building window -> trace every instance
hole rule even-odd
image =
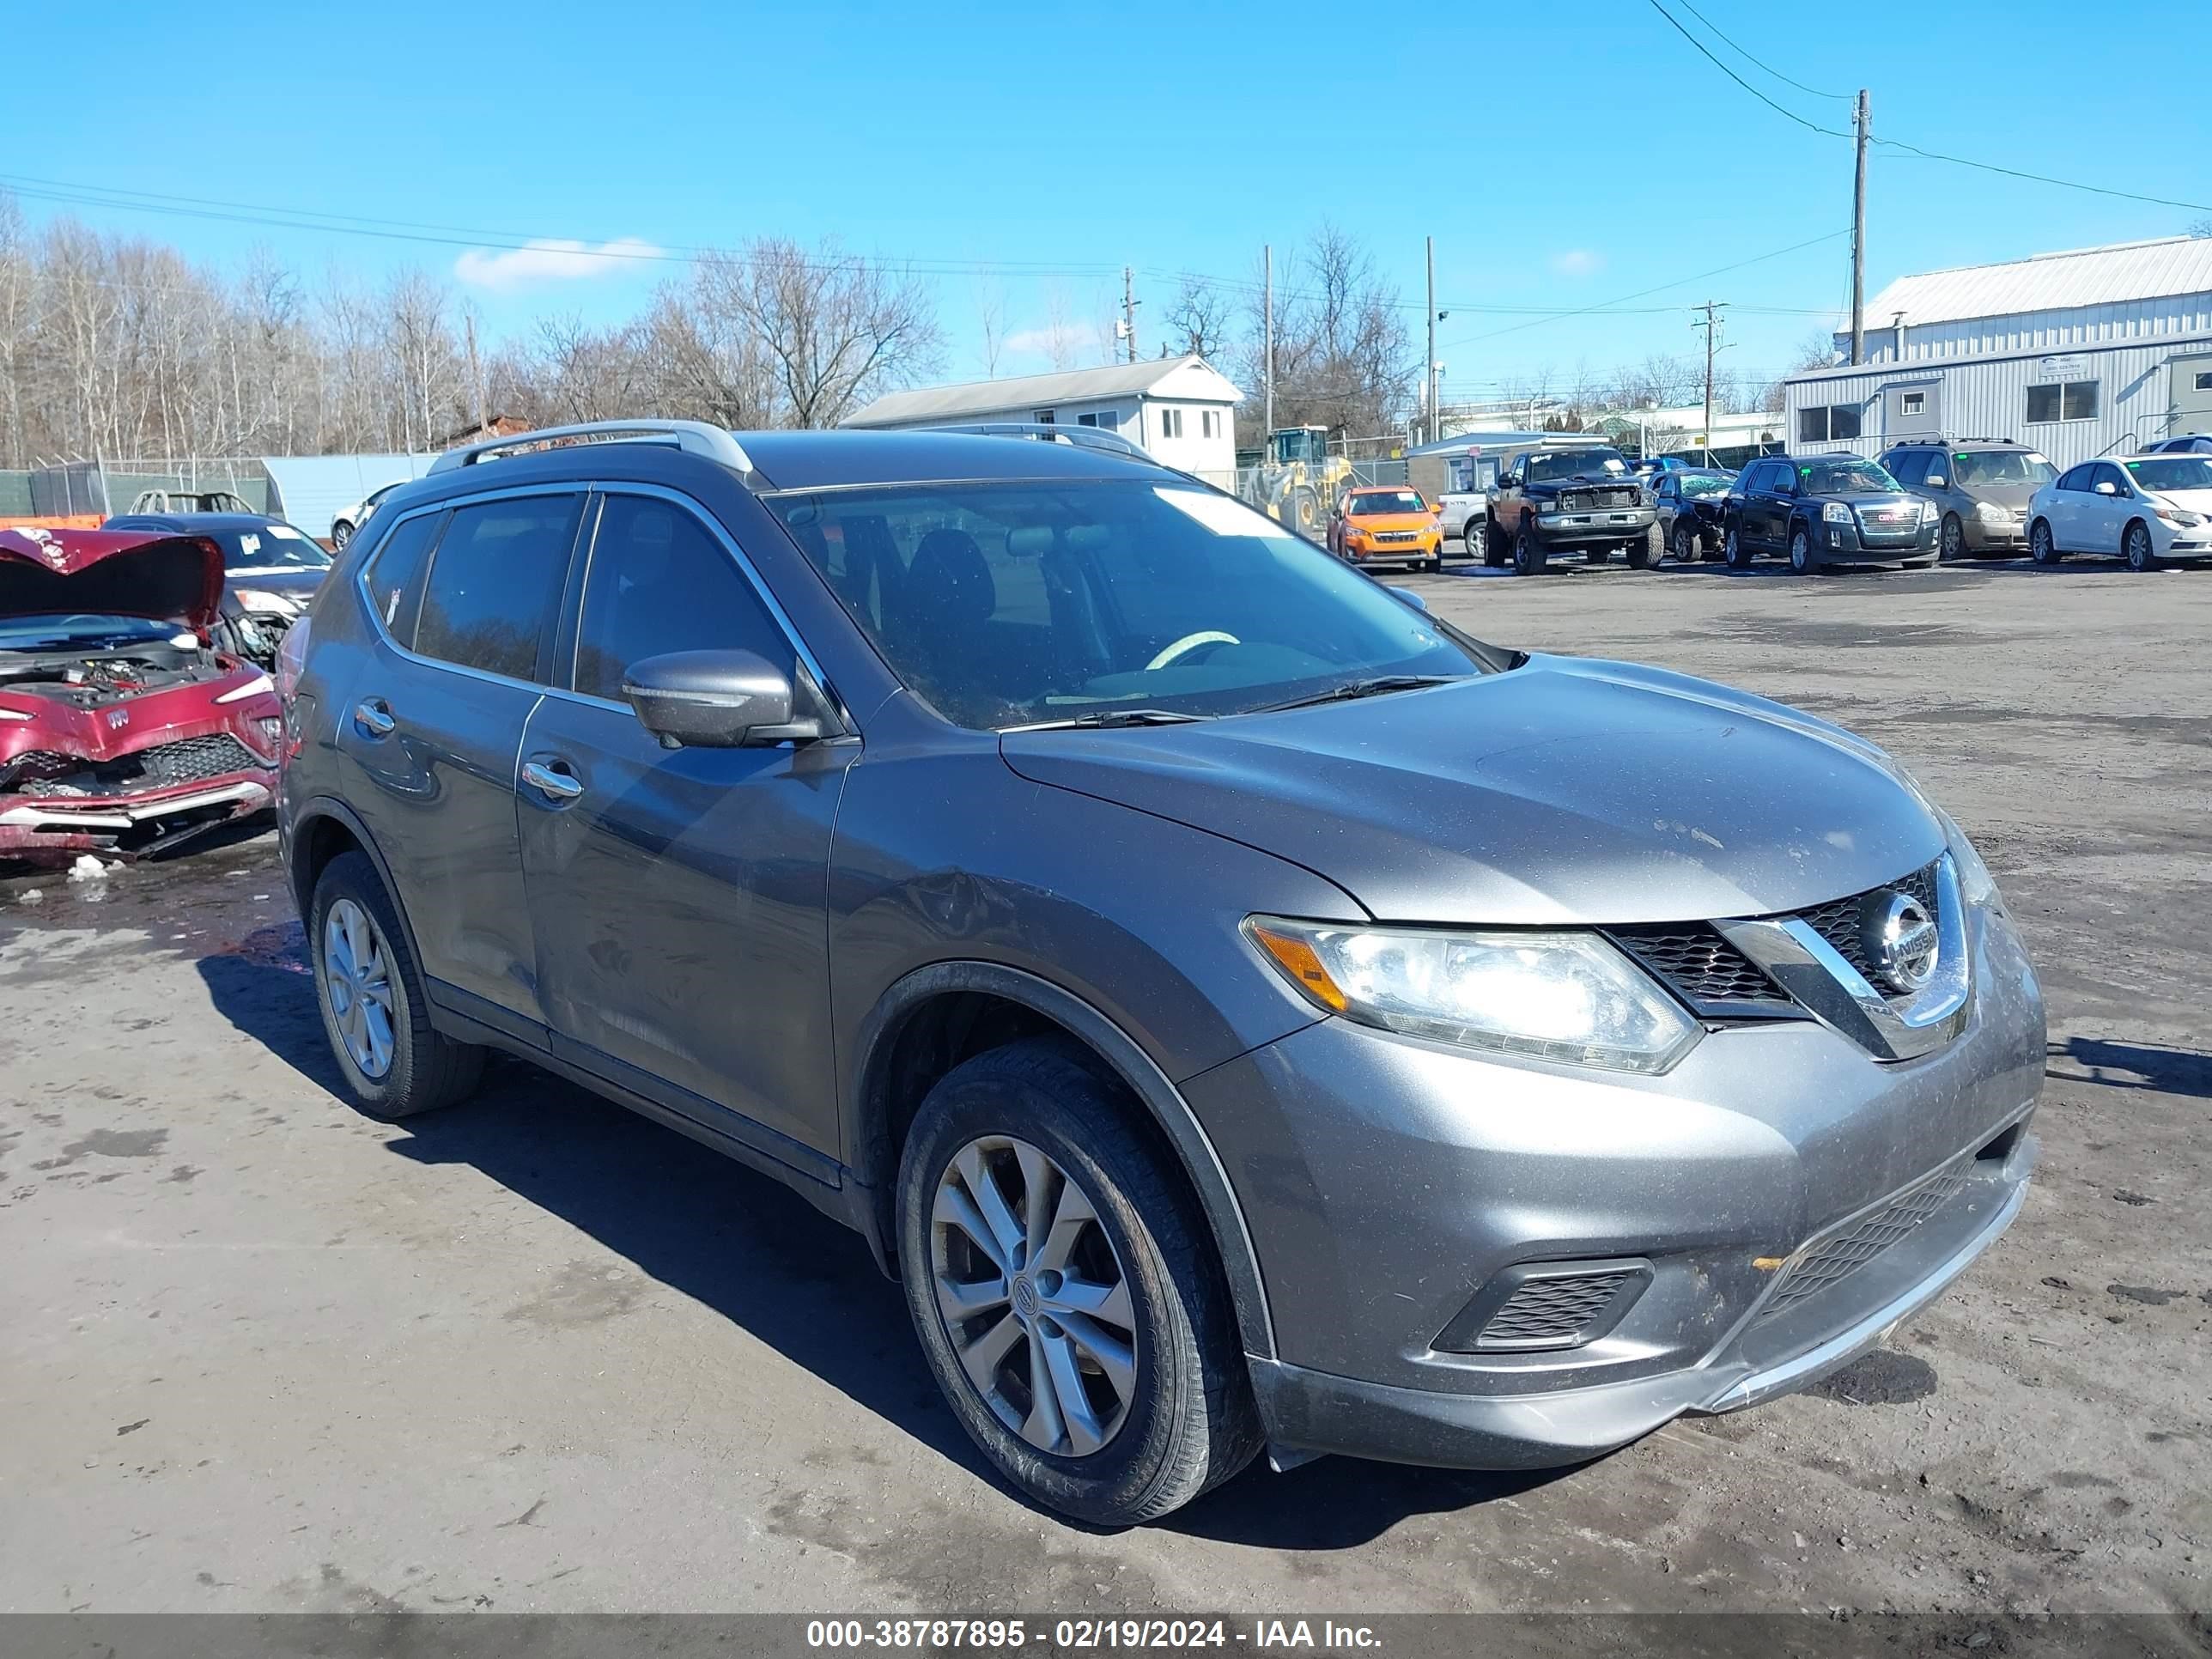
[[[2212,372],[2197,372],[2194,376],[2194,389],[2200,392],[2212,391]]]
[[[1220,412],[1213,410],[1201,410],[1201,435],[1206,439],[1217,438],[1220,434]]]
[[[2099,415],[2100,382],[2092,380],[2033,386],[2027,387],[2026,419],[2030,424],[2095,419]]]
[[[1118,429],[1118,414],[1111,410],[1079,414],[1078,417],[1078,424],[1111,431]]]
[[[1032,419],[1034,423],[1044,425],[1056,425],[1056,411],[1049,409],[1033,411]]]
[[[1823,441],[1853,439],[1862,436],[1862,410],[1856,404],[1807,407],[1799,411],[1799,437],[1801,441]]]
[[[1182,434],[1182,412],[1180,409],[1164,408],[1159,412],[1159,425],[1160,435],[1164,438],[1180,438]]]
[[[1899,411],[1904,416],[1924,416],[1927,400],[1924,392],[1913,392],[1903,394]]]

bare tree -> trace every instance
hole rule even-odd
[[[994,274],[986,270],[977,277],[976,301],[983,342],[986,379],[997,379],[1006,337],[1006,307],[1004,290]]]
[[[912,275],[824,243],[811,252],[788,240],[765,237],[750,243],[740,256],[714,256],[702,268],[702,281],[710,276],[758,337],[774,366],[789,424],[804,428],[832,427],[882,390],[938,366],[943,339],[926,291]]]
[[[1282,261],[1277,273],[1274,338],[1275,413],[1278,425],[1321,425],[1340,437],[1370,436],[1398,429],[1408,413],[1418,378],[1418,359],[1398,293],[1376,276],[1371,254],[1334,226],[1324,224],[1303,249]],[[1254,295],[1243,370],[1248,386],[1258,386],[1265,370],[1258,295]],[[1239,442],[1255,447],[1260,441],[1261,400],[1249,398],[1239,411]]]
[[[1183,279],[1176,300],[1164,319],[1174,345],[1182,354],[1194,355],[1210,362],[1227,349],[1235,307],[1218,287],[1187,276]]]

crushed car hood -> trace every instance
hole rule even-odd
[[[1536,656],[1515,671],[1437,688],[1218,721],[1115,730],[1006,733],[1001,753],[1018,775],[1172,819],[1268,851],[1330,878],[1382,920],[1508,925],[1626,924],[1773,915],[1856,893],[1921,867],[1943,849],[1943,835],[1923,799],[1878,749],[1824,721],[1718,685],[1633,665]]]
[[[0,617],[77,612],[180,623],[204,631],[218,616],[224,582],[223,552],[213,539],[161,532],[0,528]]]

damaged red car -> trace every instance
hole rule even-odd
[[[66,864],[84,853],[128,859],[168,852],[218,825],[270,809],[283,723],[275,686],[260,667],[210,647],[209,632],[219,613],[226,575],[222,547],[206,538],[149,532],[0,529],[0,860]]]

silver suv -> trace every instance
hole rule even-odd
[[[1879,463],[1906,490],[1936,504],[1942,514],[1937,532],[1941,558],[2019,556],[2027,550],[2028,505],[2035,491],[2057,477],[2055,466],[2039,453],[2010,440],[1905,440],[1883,453]]]
[[[1966,1269],[2021,1206],[2045,1051],[2037,982],[1989,874],[1960,829],[1871,743],[1771,702],[1662,671],[1484,644],[1228,496],[1124,447],[933,433],[732,433],[672,422],[568,429],[447,454],[364,526],[284,646],[282,836],[335,1063],[365,1113],[397,1119],[468,1097],[493,1048],[524,1057],[786,1182],[856,1231],[903,1289],[919,1341],[954,1413],[997,1470],[1034,1500],[1099,1524],[1161,1516],[1268,1449],[1279,1467],[1321,1452],[1492,1469],[1571,1464],[1634,1440],[1685,1412],[1727,1412],[1805,1385],[1863,1350]]]

